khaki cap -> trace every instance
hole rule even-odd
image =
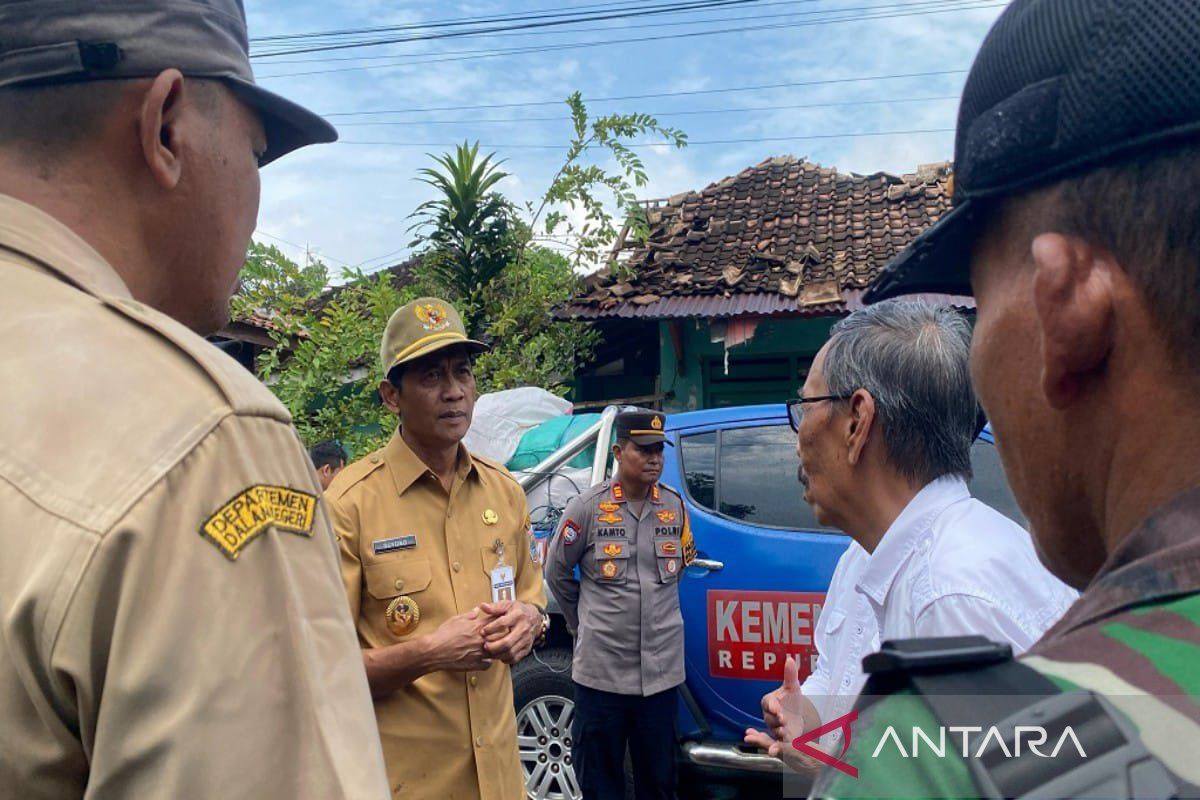
[[[424,297],[410,302],[396,310],[390,318],[385,329],[380,354],[382,371],[385,376],[395,366],[417,359],[443,348],[458,345],[466,345],[471,352],[482,352],[490,349],[486,344],[467,338],[464,325],[456,309],[446,301],[432,297]]]
[[[0,3],[0,87],[38,84],[152,77],[171,67],[190,77],[220,79],[261,117],[269,142],[261,163],[265,164],[304,145],[336,141],[338,132],[320,116],[255,84],[249,58],[248,34],[242,0],[29,0]]]

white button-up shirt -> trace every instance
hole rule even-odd
[[[1078,594],[1054,577],[1038,562],[1029,533],[1006,517],[970,495],[966,483],[958,477],[942,477],[924,487],[893,522],[872,554],[853,541],[836,567],[815,634],[817,666],[801,687],[805,696],[814,703],[824,723],[849,713],[866,679],[861,667],[862,657],[877,650],[884,639],[978,634],[1011,644],[1015,654],[1027,649],[1072,605]],[[838,744],[841,731],[834,731],[820,739],[827,748]]]

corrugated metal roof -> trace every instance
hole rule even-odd
[[[806,306],[801,305],[799,299],[776,294],[740,294],[729,296],[696,296],[668,297],[643,305],[622,303],[605,310],[589,306],[569,305],[555,314],[560,318],[578,319],[623,318],[658,319],[691,318],[721,318],[747,315],[817,317],[826,316],[843,316],[863,307],[862,299],[865,289],[842,290],[843,302]],[[922,294],[911,298],[968,309],[976,308],[972,297],[935,294]]]

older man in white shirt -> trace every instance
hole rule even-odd
[[[860,661],[887,639],[975,634],[1010,643],[1016,653],[1028,649],[1077,597],[1040,564],[1027,531],[970,495],[965,481],[971,476],[970,449],[976,433],[977,405],[969,378],[968,359],[971,330],[955,310],[907,301],[888,301],[857,312],[838,324],[813,363],[799,399],[789,402],[789,416],[796,431],[805,496],[822,524],[844,530],[853,540],[836,568],[816,632],[817,667],[801,686],[795,663],[788,659],[783,686],[762,698],[766,733],[748,729],[745,740],[797,765],[805,765],[790,744],[793,739],[849,712],[865,680]],[[819,740],[825,749],[840,750],[841,730],[834,729]]]

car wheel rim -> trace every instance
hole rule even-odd
[[[530,702],[519,711],[516,717],[519,755],[525,781],[527,797],[533,800],[580,800],[582,793],[577,782],[571,756],[571,723],[573,719],[574,705],[572,700],[558,695],[544,695]]]

